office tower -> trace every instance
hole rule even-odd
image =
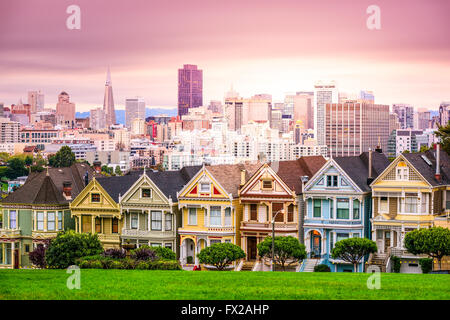
[[[420,130],[424,130],[430,128],[431,120],[431,112],[428,110],[424,108],[420,108],[414,113],[413,118],[414,129]]]
[[[203,105],[202,88],[203,90],[203,81],[202,70],[198,69],[196,65],[191,65],[187,64],[183,66],[183,69],[178,69],[178,115],[180,116],[188,114],[188,109],[198,107]]]
[[[237,98],[227,98],[225,101],[225,117],[227,121],[228,125],[228,130],[233,131],[239,131],[244,123],[244,111],[243,113],[244,104],[246,104],[245,99]]]
[[[393,130],[396,130],[401,128],[401,127],[400,123],[398,119],[398,115],[395,113],[390,113],[389,116],[389,131],[391,134]]]
[[[72,102],[70,102],[69,95],[64,91],[58,95],[58,102],[56,106],[56,114],[57,124],[61,124],[70,127],[74,126],[75,120],[75,104]]]
[[[360,93],[360,99],[365,101],[368,102],[374,103],[374,95],[372,91],[361,90]]]
[[[449,123],[450,119],[450,102],[446,101],[448,102],[443,102],[440,104],[439,111],[439,122],[440,126],[445,126]]]
[[[131,133],[137,135],[145,135],[147,130],[145,120],[141,118],[136,118],[131,121]]]
[[[131,128],[132,122],[135,119],[140,119],[145,120],[145,102],[143,98],[141,97],[138,97],[134,98],[127,98],[125,102],[125,114],[126,126],[129,130]]]
[[[328,103],[325,106],[325,143],[328,147],[329,154],[336,156],[355,156],[379,145],[381,149],[386,150],[389,136],[389,106],[369,103],[365,102],[359,103],[350,102],[342,104]]]
[[[94,109],[90,110],[90,125],[91,129],[96,130],[101,130],[106,128],[106,115],[103,109],[99,107],[99,108]]]
[[[270,128],[275,129],[276,129],[279,131],[283,130],[282,129],[282,111],[280,110],[275,109],[271,111],[271,113]]]
[[[314,135],[317,140],[318,145],[325,145],[325,104],[338,103],[338,93],[335,81],[327,82],[317,81],[314,86]]]
[[[314,112],[313,108],[314,102],[314,92],[297,92],[294,98],[294,107],[293,118],[294,122],[301,119],[303,126],[307,129],[313,129],[314,125]]]
[[[44,97],[45,99],[43,92],[42,94],[40,90],[39,91],[37,94],[36,103],[36,111],[38,112],[43,111],[45,106],[44,105]]]
[[[240,98],[229,98],[225,99],[225,116],[228,123],[228,129],[232,131],[239,131],[242,125],[246,125],[251,121],[263,122],[265,121],[270,123],[270,121],[272,114],[272,99],[270,95],[264,94],[258,94],[248,99]]]
[[[413,128],[414,125],[413,120],[414,111],[413,107],[407,104],[393,104],[393,109],[392,111],[398,115],[399,120],[401,127],[401,129]]]
[[[37,110],[37,95],[38,95],[37,91],[29,91],[28,94],[28,103],[31,107],[31,113],[35,113]]]
[[[267,94],[256,94],[247,100],[248,104],[248,118],[247,116],[248,121],[265,121],[270,122],[272,106],[272,99],[271,95]],[[247,124],[248,122],[243,123]],[[245,107],[244,110],[245,112]]]
[[[103,109],[105,113],[106,119],[106,126],[108,127],[112,125],[116,124],[116,118],[114,105],[113,94],[111,79],[110,71],[109,66],[107,72],[107,77],[105,85],[105,91]]]
[[[221,101],[211,100],[209,105],[208,106],[208,110],[210,110],[214,113],[217,113],[221,114],[223,113],[223,109]]]
[[[294,115],[294,100],[295,95],[291,94],[289,94],[285,96],[283,108],[282,113],[284,115],[290,115],[293,119]]]

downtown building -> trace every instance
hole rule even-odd
[[[338,92],[335,81],[325,82],[319,81],[314,84],[314,98],[314,135],[319,145],[323,145],[326,144],[326,131],[325,116],[326,110],[325,108],[326,104],[337,103],[339,98],[338,96]]]
[[[145,100],[141,97],[137,97],[133,98],[127,98],[125,102],[125,115],[126,127],[131,130],[133,120],[136,119],[140,119],[145,120]]]
[[[365,102],[348,102],[346,103],[328,103],[325,107],[325,143],[328,147],[328,153],[333,156],[356,156],[377,146],[386,151],[389,134],[389,105],[374,104]]]
[[[178,69],[178,115],[181,116],[188,114],[189,109],[198,107],[203,105],[203,75],[202,70],[198,69],[196,65],[191,65],[187,64],[183,66],[183,69]]]
[[[401,127],[401,129],[414,128],[414,111],[413,107],[407,104],[393,104],[393,112],[397,114]]]
[[[111,76],[109,67],[108,66],[107,74],[107,78],[105,84],[105,89],[104,100],[103,109],[105,116],[106,120],[106,127],[108,128],[112,125],[116,124],[116,118],[114,105],[113,94],[112,86],[111,81]]]

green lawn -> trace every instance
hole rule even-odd
[[[66,286],[66,280],[70,275],[63,270],[0,270],[0,299],[259,299],[446,299],[450,299],[450,276],[443,274],[428,275],[424,274],[381,274],[381,289],[368,290],[366,283],[370,274],[336,273],[254,272],[208,272],[133,270],[105,270],[81,269],[81,289],[69,290]]]

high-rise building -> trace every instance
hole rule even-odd
[[[145,120],[141,118],[136,118],[131,121],[131,133],[137,135],[145,135],[147,130]]]
[[[318,145],[325,145],[325,104],[337,103],[339,98],[338,96],[338,92],[335,81],[327,82],[317,81],[314,86],[314,135],[317,140]]]
[[[389,116],[389,131],[391,134],[393,130],[396,130],[401,128],[401,127],[400,123],[398,119],[398,115],[395,113],[390,113]]]
[[[424,130],[430,128],[431,122],[431,112],[428,110],[424,108],[420,108],[414,113],[413,118],[413,124],[414,129],[420,130]]]
[[[198,107],[203,105],[203,97],[202,93],[203,85],[203,77],[202,70],[198,69],[196,65],[191,65],[187,64],[183,66],[183,69],[178,69],[178,115],[180,116],[188,114],[188,109]]]
[[[106,128],[106,115],[103,109],[99,107],[99,108],[94,109],[90,110],[90,125],[91,129],[96,130],[101,130]]]
[[[6,118],[0,118],[0,143],[19,143],[21,142],[20,133],[20,123],[18,122],[13,122]]]
[[[31,112],[34,113],[37,111],[37,91],[29,91],[28,94],[28,103],[31,107]]]
[[[439,111],[439,122],[441,126],[445,126],[449,123],[450,119],[450,102],[443,102],[440,104]]]
[[[389,134],[389,106],[364,102],[360,103],[349,102],[341,104],[329,103],[325,104],[325,143],[328,147],[329,153],[334,156],[355,156],[372,148],[372,149],[378,146],[382,149],[386,151]]]
[[[414,118],[413,120],[414,114],[414,110],[412,106],[407,104],[393,104],[393,109],[392,111],[398,115],[399,120],[401,127],[401,129],[413,128],[414,126]]]
[[[298,120],[301,120],[305,129],[314,129],[314,112],[313,108],[314,102],[314,92],[297,92],[294,98],[294,107],[293,118],[294,122]]]
[[[106,126],[108,127],[112,125],[116,124],[116,118],[114,105],[113,94],[111,79],[110,71],[109,66],[107,72],[107,77],[105,85],[105,91],[103,109],[105,113],[106,119]]]
[[[225,117],[228,123],[228,129],[232,131],[239,131],[243,125],[247,124],[251,121],[266,121],[270,123],[272,115],[272,100],[270,95],[260,94],[247,99],[238,97],[236,98],[229,98],[225,99]]]
[[[70,102],[70,98],[67,92],[63,91],[58,96],[58,102],[56,106],[56,120],[57,124],[65,125],[65,126],[69,127],[73,127],[75,124],[75,104],[72,102]]]
[[[125,112],[126,128],[131,129],[133,119],[140,119],[145,120],[145,102],[143,98],[141,97],[137,97],[133,98],[127,98],[125,104]]]

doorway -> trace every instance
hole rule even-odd
[[[257,256],[257,241],[256,237],[248,237],[247,240],[247,246],[248,260],[255,260]]]
[[[19,269],[19,249],[15,249],[14,252],[14,269]]]
[[[387,252],[387,250],[391,245],[391,232],[389,231],[385,231],[384,238],[384,252]]]
[[[311,258],[320,258],[321,252],[321,236],[319,232],[315,230],[312,231],[311,242]]]

